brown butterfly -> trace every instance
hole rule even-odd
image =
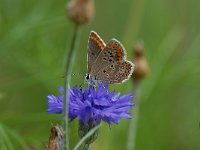
[[[127,80],[129,79],[133,72],[134,68],[134,64],[126,59],[126,53],[125,49],[121,43],[118,40],[114,39],[110,40],[106,45],[104,42],[96,32],[92,31],[91,31],[88,42],[88,74],[86,75],[86,79],[90,84],[90,82],[94,82],[108,84],[122,83]]]

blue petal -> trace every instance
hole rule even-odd
[[[76,118],[80,121],[85,124],[87,124],[89,120],[93,121],[93,123],[100,124],[101,120],[102,120],[110,125],[113,123],[118,124],[120,119],[131,119],[131,117],[129,111],[134,105],[130,100],[134,97],[130,94],[124,95],[125,96],[120,96],[120,92],[115,95],[115,91],[109,92],[108,89],[108,85],[106,85],[100,84],[98,88],[95,89],[94,87],[90,86],[90,87],[83,90],[82,90],[81,86],[79,89],[76,85],[73,89],[68,88],[69,117],[71,121],[72,120]],[[58,87],[61,94],[61,96],[48,95],[47,98],[48,99],[47,106],[48,108],[47,112],[53,114],[62,113],[63,106],[64,90],[62,87]]]

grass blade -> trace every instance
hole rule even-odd
[[[89,131],[82,139],[78,142],[73,150],[78,150],[78,148],[82,145],[84,141],[88,138],[96,131],[100,128],[100,125],[97,126]]]

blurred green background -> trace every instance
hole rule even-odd
[[[200,0],[100,0],[95,2],[96,14],[92,22],[81,28],[81,37],[75,65],[74,66],[71,86],[83,83],[83,76],[87,71],[86,63],[87,53],[87,41],[90,30],[94,30],[99,33],[105,41],[115,38],[122,42],[128,53],[129,60],[132,60],[133,46],[136,41],[141,40],[144,42],[145,50],[145,54],[148,60],[151,71],[148,77],[142,82],[140,103],[136,107],[140,106],[139,117],[133,118],[138,120],[138,129],[136,133],[136,145],[135,150],[200,150],[200,130],[199,126],[200,116],[200,15]],[[55,124],[61,122],[61,118],[56,115],[48,115],[46,112],[46,95],[52,93],[58,95],[57,87],[63,85],[64,58],[71,41],[72,36],[73,24],[66,18],[66,0],[28,0],[0,0],[0,150],[25,149],[42,150],[47,145],[51,123]],[[118,125],[112,125],[111,129],[104,123],[98,139],[92,146],[93,150],[121,150],[126,148],[128,121],[124,120]],[[115,85],[111,87],[122,94],[132,92],[133,88],[132,81],[131,80],[121,85]],[[78,141],[77,130],[77,123],[75,120],[70,126],[70,142],[72,148]]]

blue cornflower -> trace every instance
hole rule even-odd
[[[64,93],[64,89],[61,87],[58,88],[61,94],[61,96],[55,96],[52,94],[48,95],[47,98],[48,99],[47,104],[47,108],[48,108],[47,112],[50,114],[61,114],[63,110],[63,105]]]
[[[109,86],[100,84],[98,88],[95,89],[94,87],[90,86],[90,87],[83,90],[81,89],[83,88],[77,88],[76,86],[72,89],[68,88],[69,115],[70,120],[77,118],[81,123],[86,124],[90,121],[95,124],[100,124],[101,120],[108,123],[110,125],[113,121],[113,123],[118,124],[119,120],[122,119],[131,119],[131,117],[129,111],[129,110],[135,105],[131,103],[131,99],[134,97],[130,94],[125,95],[121,97],[119,92],[115,96],[115,92],[110,92],[108,91],[108,87]],[[47,96],[48,100],[48,110],[47,112],[51,114],[58,114],[62,113],[63,104],[64,92],[63,88],[59,88],[60,93],[61,91],[61,96],[57,97],[53,95],[49,95]]]

